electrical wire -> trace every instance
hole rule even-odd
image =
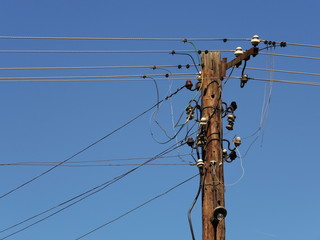
[[[192,238],[192,240],[195,240],[195,237],[192,223],[191,214],[194,207],[202,190],[203,186],[203,180],[204,178],[200,170],[200,178],[199,187],[197,191],[196,195],[188,211],[188,218],[189,226]]]
[[[307,59],[320,60],[320,58],[318,57],[301,56],[293,55],[277,54],[273,53],[267,53],[259,52],[259,54],[266,55],[270,55],[284,57],[299,58]]]
[[[225,38],[114,38],[94,37],[47,37],[27,36],[0,36],[0,39],[23,39],[52,40],[125,40],[130,41],[128,40],[140,41],[138,40],[147,41],[183,41],[181,42],[190,41],[225,41],[223,42],[230,41],[248,41],[252,39],[242,38],[229,38],[231,39]]]
[[[233,186],[239,183],[243,178],[245,174],[245,170],[243,166],[243,159],[239,150],[238,149],[237,147],[236,150],[238,154],[240,161],[240,166],[242,170],[242,173],[238,180],[231,184],[226,184],[224,185],[228,187]]]
[[[75,239],[76,240],[82,239],[83,238],[93,233],[102,228],[107,226],[116,221],[122,218],[140,208],[157,199],[167,194],[175,189],[191,180],[199,175],[200,174],[197,174],[193,176],[180,183],[176,185],[164,192],[156,196],[141,204],[134,208],[119,216],[107,222],[92,230],[86,233]]]
[[[145,160],[150,158],[152,157],[137,157],[133,158],[119,158],[100,160],[92,160],[76,161],[72,161],[68,162],[69,164],[88,163],[102,162],[119,161],[126,161],[141,160]],[[4,163],[0,164],[1,165],[8,165],[12,164],[16,165],[23,164],[56,164],[60,162],[55,161],[43,162],[37,161],[25,162],[21,161],[23,162]],[[177,155],[170,155],[172,156],[167,156],[159,157],[162,159],[175,158],[179,156]],[[180,154],[180,156],[188,156],[192,155],[189,153],[185,153],[187,154]]]
[[[83,53],[87,54],[88,53],[92,53],[96,54],[101,53],[167,53],[172,54],[173,51],[167,50],[0,50],[0,53],[76,53],[78,54]],[[192,53],[195,51],[191,50],[174,50],[175,53]],[[218,50],[221,52],[232,52],[235,50]],[[209,50],[212,51],[217,51],[215,50]]]
[[[68,162],[68,164],[73,164],[94,163],[108,162],[121,161],[126,161],[143,160],[149,159],[152,157],[137,157],[135,158],[117,158],[101,160],[92,160],[76,161]],[[60,162],[42,162],[38,161],[30,162],[22,162],[24,161],[20,162],[2,163],[0,163],[0,166],[21,165],[40,164],[56,164]],[[179,156],[184,157],[192,155],[189,153],[185,153],[187,154],[183,154],[175,155],[168,156],[158,157],[162,159],[175,158]],[[63,166],[65,165],[60,165]]]
[[[246,69],[254,70],[263,71],[276,72],[285,73],[298,74],[307,75],[320,76],[320,74],[319,73],[315,73],[301,72],[292,71],[282,70],[270,69],[256,68],[250,67],[246,67]],[[243,67],[238,67],[241,68]]]
[[[293,84],[307,85],[316,86],[320,86],[320,83],[318,82],[307,82],[295,81],[283,80],[267,79],[253,78],[249,78],[249,80],[263,81],[272,82],[286,83]],[[229,77],[231,78],[238,79],[242,79],[239,77]]]
[[[306,44],[294,43],[290,43],[286,42],[287,47],[288,45],[297,46],[307,47],[320,48],[320,45],[316,45]],[[279,43],[281,42],[276,42]]]
[[[133,172],[161,156],[162,156],[173,151],[179,147],[185,144],[181,141],[177,143],[179,144],[175,144],[148,160],[136,167],[118,176],[99,185],[70,199],[59,204],[42,212],[31,217],[0,231],[0,232],[4,232],[8,230],[18,226],[29,221],[42,215],[66,204],[70,202],[73,202],[68,205],[33,223],[29,224],[29,225],[10,234],[0,239],[5,239],[10,237],[31,227],[51,217],[68,208],[89,197],[103,190],[109,186],[120,180],[129,174]],[[77,199],[79,200],[75,201],[73,201]]]
[[[151,81],[151,79],[136,78],[130,79],[132,78],[128,78],[120,79],[122,78],[117,78],[111,79],[113,78],[102,79],[104,78],[100,79],[94,78],[96,79],[49,79],[25,80],[0,80],[0,83],[37,83],[56,82],[102,82],[121,81]],[[172,80],[176,81],[181,80],[189,80],[194,78],[157,78],[157,80],[164,81]]]
[[[232,75],[233,72],[235,68],[235,67],[234,65],[228,76],[226,80],[223,84],[223,86],[225,86]]]
[[[160,107],[160,105],[158,105],[156,110],[154,111],[152,115],[154,120],[154,121],[163,132],[169,139],[171,138],[168,134],[167,132],[157,120],[157,115],[159,111]],[[155,85],[156,89],[157,101],[159,101],[159,88],[157,83],[155,79],[149,76],[146,76],[152,79]],[[156,142],[161,143],[157,140],[156,140],[150,126],[150,132],[152,137]]]
[[[131,163],[126,163],[124,164],[88,164],[84,165],[66,164],[60,166],[63,167],[115,167],[132,166],[136,166],[141,164],[135,163],[137,164]],[[38,163],[39,164],[32,163],[34,164],[0,164],[0,166],[54,166],[54,164]],[[189,165],[191,164],[185,163],[164,163],[160,163],[158,164],[147,164],[145,165],[152,166],[182,166]]]
[[[147,75],[117,75],[97,76],[60,76],[40,77],[0,77],[0,80],[27,80],[46,79],[84,79],[107,78],[129,78],[140,77],[145,79],[146,78],[151,78],[151,80],[155,80],[150,77],[159,76],[164,76],[166,77],[168,75],[160,74],[151,74]],[[174,73],[170,75],[177,76],[187,76],[198,75],[195,73]]]
[[[186,65],[163,65],[143,66],[91,66],[71,67],[24,67],[4,68],[0,68],[0,70],[44,70],[57,70],[76,69],[115,69],[120,68],[118,69],[129,68],[146,68],[155,69],[168,68],[175,67],[179,68],[193,66],[193,65],[188,64]]]
[[[0,196],[0,198],[2,198],[10,194],[27,185],[50,172],[56,168],[72,159],[90,148],[109,137],[120,130],[125,127],[156,107],[162,102],[170,98],[176,94],[186,86],[183,85],[182,87],[178,88],[175,92],[170,95],[169,95],[146,110],[139,114],[122,125],[114,130],[110,132],[101,138],[94,142],[89,145],[61,162],[29,180],[20,185],[5,193]]]
[[[195,61],[192,55],[191,54],[174,51],[176,52],[171,54],[184,55],[185,55],[190,57],[193,63],[193,65],[196,69],[198,73],[199,71],[199,70]]]
[[[296,46],[311,47],[316,48],[320,48],[320,45],[315,45],[305,44],[291,43],[285,43],[288,45]]]

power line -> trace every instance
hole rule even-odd
[[[149,159],[152,157],[137,157],[133,158],[119,158],[100,160],[93,160],[75,161],[69,162],[69,164],[84,163],[104,162],[117,161],[125,161],[142,160]],[[7,163],[10,164],[40,164],[44,163],[49,164],[55,164],[60,163],[56,161],[42,162],[38,161],[34,161],[32,162],[19,162]],[[160,157],[158,158],[164,159],[180,157],[184,156],[188,156],[193,155],[189,153],[187,154],[183,154],[167,156]],[[0,165],[2,165],[1,163]]]
[[[37,179],[52,171],[53,170],[63,164],[82,153],[100,142],[109,137],[120,130],[128,125],[145,114],[150,111],[157,106],[162,102],[170,98],[176,94],[186,86],[181,86],[183,87],[178,88],[175,92],[169,95],[149,108],[143,112],[139,114],[119,127],[112,131],[96,141],[74,154],[70,157],[66,159],[52,167],[38,175],[34,177],[20,185],[0,196],[0,198],[2,198],[10,194],[27,185],[31,183]]]
[[[81,239],[85,237],[110,224],[120,219],[136,210],[161,197],[165,195],[182,185],[191,180],[199,175],[200,174],[197,174],[180,183],[176,185],[164,192],[152,198],[136,207],[117,217],[107,222],[92,230],[86,233],[75,239],[76,240],[77,240]]]
[[[57,205],[40,213],[11,226],[5,229],[0,231],[0,232],[4,232],[8,230],[18,226],[33,219],[53,210],[54,209],[62,206],[70,202],[71,202],[70,204],[37,221],[0,239],[5,239],[10,237],[31,227],[53,216],[66,209],[87,198],[103,190],[109,186],[120,180],[129,174],[133,172],[161,156],[173,151],[183,145],[184,145],[183,141],[181,141],[176,143],[160,153],[136,167],[118,176],[99,185],[87,191]],[[74,200],[78,199],[77,201],[73,202]]]
[[[0,68],[0,70],[56,70],[63,69],[61,70],[68,69],[115,69],[120,68],[118,69],[129,68],[149,68],[154,70],[162,68],[168,68],[175,67],[179,68],[186,67],[188,68],[196,65],[190,64],[186,64],[184,65],[163,65],[143,66],[93,66],[73,67],[25,67],[5,68]]]
[[[259,81],[276,82],[285,83],[296,84],[307,85],[316,86],[320,86],[320,83],[314,82],[307,82],[295,81],[283,80],[267,79],[251,78],[248,79],[253,80]],[[229,77],[231,78],[238,79],[242,79],[239,77]]]
[[[292,43],[287,43],[286,41],[286,45],[300,46],[307,47],[320,48],[320,45],[314,45],[306,44]]]
[[[320,76],[320,74],[316,73],[301,72],[291,71],[284,70],[268,69],[256,68],[250,67],[246,67],[246,69],[256,70],[263,71],[277,72],[286,73],[298,74],[305,75]],[[243,67],[238,67],[241,68]]]
[[[122,79],[114,78],[116,79],[50,79],[52,80],[48,79],[28,80],[0,80],[0,83],[26,83],[45,82],[99,82],[118,81],[152,81],[152,79],[145,78],[132,79],[128,78]],[[164,81],[173,80],[189,80],[194,78],[157,78],[156,80]]]
[[[173,50],[175,51],[169,50],[0,50],[0,53],[167,53],[171,54],[178,53],[194,53],[194,50]],[[234,50],[220,50],[220,52],[234,52]],[[215,50],[211,50],[209,51],[213,51]]]
[[[273,53],[267,53],[259,52],[259,54],[268,55],[277,56],[284,57],[299,58],[307,59],[320,60],[320,58],[318,57],[301,56],[293,55],[277,54]]]
[[[80,165],[82,164],[73,164],[67,163],[69,164],[62,164],[61,167],[115,167],[132,166],[136,166],[141,164],[135,163],[137,164],[132,163],[114,164],[84,164]],[[12,164],[9,163],[5,164],[0,164],[0,166],[54,166],[54,164],[46,163],[22,163],[16,164],[18,163]],[[147,164],[145,165],[152,166],[182,166],[191,165],[188,163],[159,163],[157,164]]]
[[[93,37],[49,37],[29,36],[0,36],[0,39],[23,39],[44,40],[94,40],[115,41],[178,41],[182,42],[197,41],[221,41],[225,42],[230,41],[249,41],[252,39],[250,38],[115,38]],[[307,47],[320,48],[320,45],[315,45],[299,43],[290,43],[286,42],[286,45],[299,46]],[[282,42],[274,42],[279,44]],[[261,40],[262,43],[266,40]]]
[[[120,40],[131,41],[179,41],[183,42],[194,41],[225,41],[223,42],[230,41],[248,41],[252,39],[242,38],[191,38],[113,38],[93,37],[46,37],[26,36],[0,36],[0,39],[23,39],[52,40],[112,40],[116,41]]]
[[[161,76],[165,77],[174,76],[179,76],[198,75],[195,73],[174,73],[172,74],[157,74],[137,75],[117,75],[97,76],[60,76],[40,77],[0,77],[0,80],[27,80],[46,79],[87,79],[104,78],[102,79],[111,78],[134,78],[136,77],[147,78],[151,76],[156,76],[154,77]]]

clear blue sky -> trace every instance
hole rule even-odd
[[[268,113],[257,140],[243,159],[244,175],[236,185],[226,187],[226,207],[228,211],[226,226],[228,240],[320,240],[319,219],[320,212],[319,173],[319,86],[273,83],[271,96],[269,83],[251,81],[241,90],[238,79],[230,79],[224,89],[223,100],[227,102],[237,101],[238,105],[235,130],[224,137],[231,139],[235,136],[248,137],[258,129],[265,97],[271,97]],[[170,38],[250,38],[255,34],[267,40],[320,45],[318,26],[320,5],[318,0],[292,1],[167,1],[107,1],[97,0],[43,1],[2,0],[0,11],[0,36]],[[0,164],[19,162],[61,162],[102,137],[157,102],[156,88],[152,81],[113,81],[109,82],[78,82],[0,83]],[[197,167],[184,165],[142,167],[109,187],[48,219],[6,239],[19,240],[39,240],[74,239],[115,218],[197,173]],[[134,166],[67,167],[61,166],[22,188],[0,199],[0,231],[61,203],[133,168]],[[138,210],[82,239],[115,239],[119,240],[142,239],[191,239],[186,213],[198,189],[198,178],[189,182]],[[118,54],[10,53],[0,53],[1,68],[32,67],[129,66],[141,66],[193,64],[188,56],[164,54]],[[173,144],[161,145],[154,141],[150,134],[150,126],[158,140],[166,139],[152,119],[151,111],[138,120],[74,158],[70,161],[86,161],[155,156]],[[177,41],[99,41],[0,39],[0,50],[193,50],[193,45]],[[150,69],[14,70],[0,70],[0,77],[99,76],[156,74],[177,73],[196,73],[195,68],[185,69],[172,68],[154,70]],[[249,60],[247,67],[319,73],[319,60],[302,59],[264,55]],[[51,166],[15,166],[0,165],[0,195],[4,194],[50,168]],[[171,136],[173,133],[171,108],[173,109],[175,122],[195,93],[184,89],[160,107],[158,119]],[[263,72],[247,69],[249,77],[310,82],[319,81],[319,76]],[[232,50],[239,46],[246,50],[251,47],[249,42],[194,41],[197,50]],[[279,54],[319,57],[319,48],[290,46],[268,51]],[[237,181],[243,174],[239,158],[232,163],[225,165],[225,183],[231,184]],[[160,98],[167,96],[170,90],[174,91],[185,82],[158,81]],[[200,200],[192,213],[196,240],[201,239],[201,211]],[[243,157],[255,137],[245,138],[239,149]],[[38,218],[0,234],[2,238],[40,219]],[[176,158],[158,159],[154,163],[186,163]],[[190,154],[190,148],[184,146],[167,155]],[[118,162],[100,162],[100,164],[143,163],[137,160]],[[242,69],[236,69],[232,76],[239,77]],[[221,53],[230,60],[234,57],[232,53]],[[184,161],[193,162],[191,156],[183,156]],[[186,133],[184,129],[178,138],[182,139]]]

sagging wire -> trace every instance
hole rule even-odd
[[[153,112],[153,113],[150,119],[149,126],[150,132],[152,137],[157,143],[161,144],[161,142],[156,139],[155,138],[151,128],[151,119],[152,117],[154,121],[163,132],[167,138],[172,139],[164,128],[157,120],[157,115],[159,112],[160,108],[162,104]],[[176,144],[178,141],[177,134],[174,125],[174,112],[173,108],[172,99],[170,99],[169,102],[170,102],[171,116],[172,125],[174,133],[175,138],[176,140]],[[167,71],[170,75],[171,74],[173,73],[167,69],[163,68],[158,68],[154,67],[153,70],[157,70],[156,69]],[[169,85],[169,94],[173,93],[172,92],[172,89],[173,81],[171,81],[171,82]],[[178,150],[178,155],[179,159],[183,162],[187,162],[180,156],[180,147]],[[157,96],[159,97],[159,90],[157,86],[156,84],[157,92]],[[186,68],[189,68],[189,65],[186,65]],[[156,81],[154,79],[155,85],[156,83]],[[165,75],[168,76],[169,78],[169,75]],[[178,67],[179,68],[180,64]]]
[[[265,125],[261,127],[264,127],[266,124],[266,120],[268,116],[270,108],[272,94],[273,88],[273,82],[271,81],[269,83],[269,94],[267,104],[264,113],[263,120],[261,125]],[[270,56],[270,68],[273,69],[274,69],[274,60],[273,56]],[[262,134],[261,145],[262,145],[264,137],[265,132],[263,128],[262,129]],[[270,73],[269,71],[269,76],[270,80],[272,80],[274,78],[272,70]]]
[[[230,184],[226,184],[224,185],[228,187],[233,186],[239,183],[243,178],[245,174],[245,170],[243,166],[243,159],[239,150],[237,149],[239,148],[235,148],[236,152],[237,151],[240,161],[240,166],[242,170],[242,173],[238,180],[237,179],[234,183]]]
[[[157,115],[159,111],[162,104],[158,104],[156,109],[151,116],[150,121],[151,121],[151,119],[152,117],[154,121],[163,132],[170,140],[171,138],[167,132],[164,128],[157,120]],[[156,81],[153,77],[145,75],[144,74],[143,78],[148,78],[152,79],[154,83],[156,88],[157,102],[159,101],[159,89],[158,85]],[[149,121],[149,127],[150,133],[152,137],[157,143],[162,143],[156,139],[155,138],[151,128],[151,122],[150,123]],[[169,78],[169,75],[168,76]],[[171,92],[170,93],[171,95]]]
[[[268,115],[270,107],[272,94],[273,88],[273,82],[270,80],[273,79],[273,72],[271,71],[268,75],[267,79],[268,78],[270,79],[269,86],[269,93],[267,98],[267,87],[268,83],[265,84],[264,89],[264,95],[263,102],[261,110],[261,114],[259,126],[257,130],[252,134],[246,137],[244,137],[244,139],[248,139],[255,136],[254,140],[251,142],[244,155],[243,158],[245,158],[253,145],[259,138],[262,131],[262,137],[260,146],[262,146],[263,142],[264,134],[264,127],[266,123],[266,119]],[[273,69],[274,67],[274,60],[272,56],[269,57],[271,58],[266,60],[266,68],[270,68]],[[270,62],[270,66],[268,66],[269,61]]]

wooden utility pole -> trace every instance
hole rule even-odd
[[[201,87],[202,93],[202,118],[201,122],[205,121],[206,123],[203,128],[203,132],[205,140],[205,144],[203,148],[203,155],[204,165],[202,170],[203,176],[202,203],[203,227],[203,240],[225,240],[225,222],[224,217],[226,216],[224,192],[225,192],[224,179],[224,169],[222,153],[222,141],[223,137],[222,128],[222,80],[226,74],[226,70],[232,67],[240,65],[242,61],[250,60],[250,56],[256,56],[258,53],[258,47],[253,47],[237,57],[228,63],[226,58],[221,60],[220,52],[210,52],[202,55],[202,83]]]
[[[221,98],[222,98],[221,78],[224,74],[222,72],[222,64],[220,52],[211,52],[202,55],[202,62],[203,66],[202,71],[202,118],[206,118],[207,122],[205,133],[206,137],[206,144],[203,150],[203,161],[204,159],[203,176],[202,212],[203,218],[203,240],[225,240],[225,225],[224,220],[218,221],[213,220],[213,213],[215,208],[220,207],[224,207],[224,177],[223,172],[222,149],[221,145],[222,131],[221,106],[222,104]]]

